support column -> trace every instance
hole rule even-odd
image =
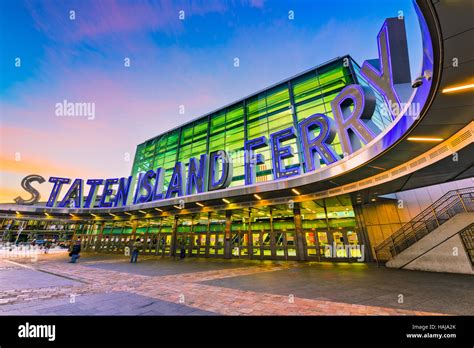
[[[329,245],[331,248],[331,253],[330,257],[332,258],[335,251],[333,249],[334,245],[334,241],[333,236],[331,230],[328,213],[327,210],[326,200],[323,198],[323,202],[325,218],[326,222],[327,234],[327,241]],[[321,257],[326,257],[325,254],[321,255],[319,256]],[[319,249],[318,253],[322,250],[320,249]],[[324,249],[323,252],[324,253],[326,249]]]
[[[276,245],[274,229],[273,224],[273,216],[274,212],[272,208],[270,206],[270,241],[271,255],[271,259],[276,259]]]
[[[252,225],[252,208],[249,208],[249,220],[247,232],[247,253],[248,253],[247,257],[250,259],[254,258],[253,257],[253,244]]]
[[[176,251],[177,235],[178,219],[178,215],[175,215],[174,218],[173,228],[172,235],[171,243],[170,248],[170,256],[174,256],[176,255]]]
[[[101,225],[99,234],[95,247],[95,252],[97,252],[101,251],[102,247],[102,241],[103,231],[105,226],[105,222],[102,222]]]
[[[374,262],[374,255],[372,255],[373,250],[372,249],[370,241],[368,237],[368,233],[363,213],[363,209],[362,205],[354,204],[353,202],[353,208],[355,216],[355,220],[357,225],[357,229],[356,232],[359,239],[359,244],[364,247],[364,252],[365,262]],[[375,250],[374,253],[375,255]]]
[[[145,255],[147,252],[147,248],[150,247],[150,252],[151,250],[151,246],[148,245],[149,230],[150,226],[150,219],[146,219],[147,223],[147,226],[145,234],[143,246],[143,250],[142,250]]]
[[[73,234],[70,241],[70,248],[72,249],[73,244],[74,245],[77,238],[77,232],[79,223],[78,225],[78,223],[73,226],[75,226],[74,229]],[[36,233],[34,238],[35,240],[36,238]]]
[[[131,221],[132,226],[132,230],[131,239],[133,242],[136,238],[136,232],[138,225],[138,219],[136,219]],[[121,234],[123,237],[123,232],[124,228],[122,230],[122,234]]]
[[[304,233],[302,225],[302,221],[300,209],[299,205],[296,202],[293,209],[294,216],[295,232],[296,241],[297,253],[297,259],[300,260],[306,260],[306,254],[304,246]]]
[[[208,218],[206,236],[206,248],[205,257],[208,258],[210,254],[210,235],[211,217],[211,212],[208,212]]]
[[[110,231],[108,235],[108,239],[106,247],[106,251],[109,252],[111,248],[113,235],[113,231],[115,227],[115,222],[113,221],[111,226]],[[123,224],[125,223],[124,221]]]
[[[231,257],[232,250],[231,231],[231,221],[232,211],[227,209],[226,214],[225,232],[224,245],[224,258],[226,259],[230,259]]]

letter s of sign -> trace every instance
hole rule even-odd
[[[28,205],[32,205],[38,202],[40,198],[40,193],[36,189],[31,186],[31,183],[36,181],[40,183],[40,184],[44,182],[45,182],[45,180],[42,176],[33,174],[34,175],[29,175],[23,178],[21,185],[23,189],[31,194],[32,196],[29,200],[25,200],[19,196],[14,199],[14,201],[18,204]]]

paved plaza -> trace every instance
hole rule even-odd
[[[131,264],[126,256],[83,253],[77,264],[70,264],[66,253],[41,255],[35,262],[25,258],[0,259],[0,315],[7,315],[446,315],[474,315],[474,277],[467,275],[434,273],[388,269],[367,264],[201,259],[180,259],[140,256],[138,264]]]

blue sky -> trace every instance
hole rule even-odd
[[[1,158],[3,162],[0,185],[4,193],[0,200],[9,200],[19,186],[22,177],[33,172],[44,176],[111,177],[129,175],[136,145],[147,139],[281,80],[338,56],[349,54],[359,63],[377,57],[376,36],[385,18],[398,16],[401,10],[405,17],[413,76],[417,75],[421,57],[421,43],[416,15],[411,1],[330,0],[280,1],[249,0],[245,1],[37,1],[2,0],[0,4],[0,66]],[[56,117],[54,105],[65,100],[76,102],[93,102],[96,106],[96,119]],[[237,56],[241,65],[236,69],[232,63]],[[124,67],[124,58],[130,58],[131,67]],[[185,115],[179,114],[179,105],[185,105]],[[289,10],[294,11],[294,20],[287,19]],[[14,67],[17,56],[21,59],[21,67]],[[178,20],[181,9],[185,14],[185,20]],[[71,9],[75,11],[75,21],[69,18]]]

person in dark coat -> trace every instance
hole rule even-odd
[[[76,263],[77,259],[80,257],[81,245],[80,239],[77,239],[77,240],[72,248],[72,249],[69,255],[71,258],[70,263]]]
[[[186,255],[186,250],[185,241],[183,240],[181,240],[180,245],[180,259],[184,259]]]
[[[130,262],[132,263],[136,263],[138,258],[139,252],[142,246],[142,244],[140,238],[136,238],[136,241],[133,243],[132,248],[131,258]]]

